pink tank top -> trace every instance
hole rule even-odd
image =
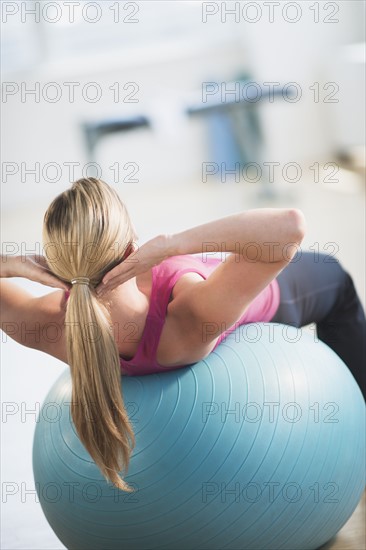
[[[131,360],[120,359],[121,369],[129,375],[142,375],[178,369],[188,365],[177,365],[170,367],[160,365],[156,359],[157,349],[164,324],[168,305],[172,290],[175,284],[182,275],[189,272],[199,273],[205,280],[210,274],[222,261],[217,258],[208,258],[205,262],[200,255],[183,255],[170,257],[152,268],[152,285],[149,308],[143,333],[135,356]],[[279,304],[280,294],[278,282],[275,278],[270,284],[261,291],[253,301],[239,320],[220,335],[213,349],[215,349],[226,336],[241,324],[263,321],[270,321],[276,313]]]
[[[200,255],[183,255],[170,257],[152,268],[152,284],[149,307],[144,329],[136,354],[129,361],[120,357],[121,370],[129,376],[150,374],[160,372],[164,372],[181,368],[188,365],[177,365],[170,367],[160,365],[156,359],[157,350],[164,324],[169,301],[174,285],[183,274],[191,272],[197,273],[206,279],[210,274],[222,261],[217,258],[207,258],[205,262]],[[230,333],[240,325],[252,322],[267,322],[271,320],[278,309],[280,298],[280,292],[278,283],[275,278],[255,298],[237,322],[222,333],[219,337],[213,349],[214,350],[226,337]]]

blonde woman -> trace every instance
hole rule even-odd
[[[121,375],[139,375],[182,368],[205,357],[239,324],[258,321],[271,321],[301,326],[316,321],[319,338],[326,342],[343,358],[364,391],[361,368],[365,363],[365,316],[351,279],[337,261],[325,262],[322,254],[315,260],[312,253],[301,251],[300,245],[304,236],[305,222],[302,212],[296,209],[256,209],[232,215],[174,234],[160,234],[138,248],[136,233],[125,206],[115,191],[103,181],[88,177],[79,180],[54,199],[45,213],[43,231],[43,256],[2,256],[1,278],[22,277],[61,289],[41,297],[34,297],[9,281],[1,280],[1,328],[12,338],[22,344],[52,355],[70,366],[72,381],[72,418],[80,439],[107,480],[123,491],[133,491],[120,475],[122,468],[126,471],[135,442],[134,435],[121,395]],[[205,253],[218,245],[229,254],[221,260]]]

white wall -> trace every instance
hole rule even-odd
[[[269,22],[268,11],[262,3],[263,16],[255,25],[243,21],[236,25],[237,34],[248,55],[253,72],[258,82],[275,81],[286,83],[294,81],[302,88],[302,98],[296,103],[277,102],[276,106],[267,104],[262,112],[262,120],[267,140],[267,159],[285,162],[290,160],[311,163],[317,160],[330,160],[334,150],[345,144],[356,142],[363,144],[365,139],[364,128],[365,67],[361,64],[350,68],[344,59],[343,46],[365,40],[364,34],[365,6],[364,2],[356,0],[333,2],[281,2],[274,12],[273,23]],[[327,82],[334,82],[341,88],[334,97],[339,103],[325,103],[321,100],[332,91],[331,87],[321,93],[319,103],[315,103],[313,91],[308,88],[318,81],[321,89]],[[296,19],[297,11],[284,7],[295,3],[299,8],[301,16],[298,22],[290,23],[284,19]],[[315,13],[310,8],[315,5],[319,5],[319,23],[314,23]],[[327,18],[333,20],[339,19],[338,23],[324,22]],[[248,17],[254,18],[256,14],[248,12]]]

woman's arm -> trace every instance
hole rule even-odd
[[[64,327],[64,293],[58,290],[36,298],[27,291],[5,278],[0,278],[0,329],[12,339],[24,346],[42,351],[56,357],[65,362]],[[3,334],[2,339],[3,345],[7,340]]]
[[[26,290],[6,279],[13,277],[24,277],[51,287],[62,288],[67,290],[68,286],[49,271],[43,257],[30,255],[18,256],[9,256],[1,255],[0,260],[0,329],[14,340],[22,345],[43,351],[64,360],[62,343],[61,339],[63,335],[62,308],[64,293],[59,291],[39,297],[35,297]],[[57,337],[50,333],[48,329],[48,325],[57,332]]]
[[[17,260],[15,260],[16,256],[9,256],[1,254],[0,257],[0,278],[4,278],[13,277],[15,276],[17,266],[16,265]]]
[[[0,324],[1,328],[6,334],[19,343],[29,347],[35,347],[40,338],[40,331],[35,330],[37,318],[37,309],[35,306],[38,300],[27,291],[2,277],[0,281]]]
[[[57,278],[49,269],[45,258],[40,255],[22,255],[18,256],[6,255],[0,255],[0,278],[22,277],[51,287],[69,290],[70,285]]]
[[[206,256],[214,252],[230,252],[248,261],[266,263],[281,262],[285,255],[288,259],[294,252],[291,242],[296,247],[299,235],[305,232],[305,218],[301,211],[297,209],[262,208],[247,211],[215,220],[172,235],[166,234],[155,237],[130,254],[130,256],[106,274],[102,282],[97,288],[97,294],[101,296],[133,277],[144,272],[171,256],[202,253]]]
[[[230,252],[241,255],[245,259],[252,261],[271,262],[281,261],[288,245],[297,242],[298,235],[305,232],[305,218],[301,211],[296,209],[262,208],[231,215],[205,224],[200,225],[179,233],[167,237],[168,256],[201,253],[206,256],[216,252]]]
[[[223,234],[227,241],[222,238],[218,242],[226,242],[228,249],[239,248],[241,253],[232,253],[214,269],[207,279],[185,287],[173,300],[175,317],[179,320],[184,335],[184,345],[186,356],[181,357],[182,363],[190,360],[192,350],[201,357],[209,351],[212,344],[220,334],[232,326],[243,315],[250,304],[258,295],[290,262],[299,248],[305,233],[305,219],[300,211],[292,210],[271,210],[272,214],[268,220],[262,216],[264,210],[251,212],[246,216],[235,216],[233,226],[228,219],[221,221]],[[179,235],[176,251],[197,251],[201,239],[205,236],[209,224],[205,224],[202,229],[196,228]],[[257,258],[244,251],[254,250],[254,256],[262,252],[262,257]],[[246,231],[239,231],[236,222],[240,220],[239,227],[246,227]],[[212,224],[212,234],[216,231],[215,224]],[[251,241],[255,246],[247,246]]]

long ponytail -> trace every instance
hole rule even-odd
[[[86,284],[74,284],[71,291],[65,318],[66,326],[67,355],[72,377],[72,398],[71,411],[73,420],[81,441],[105,477],[121,490],[131,492],[133,491],[117,472],[123,467],[127,470],[131,451],[135,444],[135,437],[121,395],[121,377],[118,351],[110,327],[108,313],[98,301]]]
[[[72,380],[72,395],[71,414],[79,438],[106,479],[119,489],[128,492],[135,491],[119,475],[120,470],[127,471],[131,454],[135,444],[135,436],[121,395],[121,375],[118,349],[113,336],[111,317],[107,308],[97,297],[94,290],[106,271],[121,261],[126,251],[136,237],[135,231],[125,207],[116,192],[103,181],[92,178],[88,178],[75,181],[71,188],[56,197],[47,210],[44,218],[43,235],[45,254],[51,270],[60,278],[69,282],[78,278],[87,278],[89,285],[76,280],[72,286],[66,310],[65,327],[68,363],[70,367]],[[90,245],[97,254],[90,255]],[[123,251],[116,251],[116,243]]]

